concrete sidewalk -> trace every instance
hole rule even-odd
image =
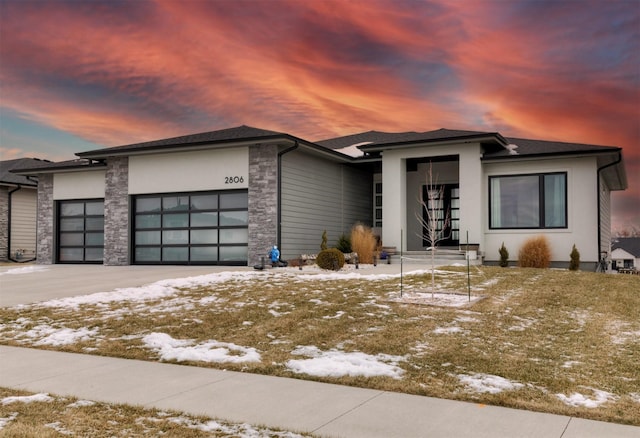
[[[122,403],[174,410],[238,422],[308,432],[327,437],[364,437],[368,438],[411,437],[511,437],[561,438],[640,437],[640,428],[562,416],[417,396],[292,379],[225,371],[196,367],[22,348],[0,346],[0,386],[106,402]]]

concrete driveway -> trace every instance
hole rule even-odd
[[[21,264],[8,264],[0,266],[0,307],[6,307],[43,301],[98,292],[108,292],[117,288],[142,286],[164,279],[189,277],[216,272],[235,270],[253,270],[249,267],[209,266],[115,266],[93,265],[69,265],[65,264],[51,265]]]

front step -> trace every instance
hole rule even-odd
[[[436,249],[434,263],[437,265],[466,264],[465,252],[457,249]],[[430,265],[432,261],[432,256],[431,251],[405,251],[402,255],[402,264],[419,264]],[[392,264],[401,264],[401,257],[399,253],[390,255],[387,263]],[[476,259],[469,260],[471,265],[482,265],[482,258],[479,254]],[[380,263],[384,263],[385,261],[381,259]]]

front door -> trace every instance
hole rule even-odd
[[[459,211],[460,207],[459,190],[459,184],[444,184],[436,187],[423,186],[423,222],[425,225],[430,223],[429,218],[430,213],[434,219],[435,229],[438,240],[435,246],[458,246],[459,242]],[[428,238],[429,231],[426,225],[423,229],[423,246],[428,247],[432,245]]]

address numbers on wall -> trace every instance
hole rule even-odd
[[[244,183],[244,177],[242,176],[226,176],[225,179],[225,184],[233,184]]]

